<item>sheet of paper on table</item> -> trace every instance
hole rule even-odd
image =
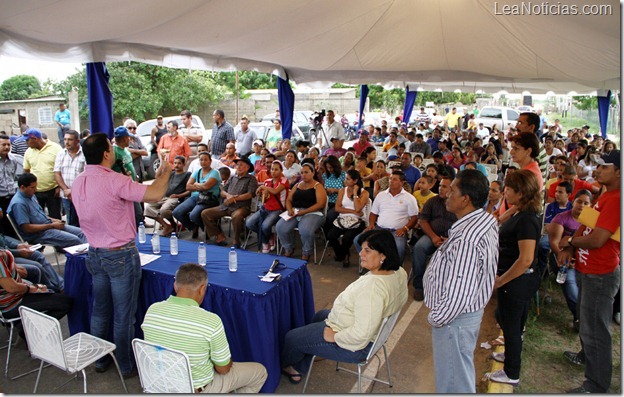
[[[276,273],[269,272],[261,278],[261,281],[266,282],[272,282],[277,278],[281,276],[280,274]]]
[[[83,243],[85,244],[81,244],[64,248],[64,250],[68,253],[72,255],[77,255],[87,253],[87,252],[89,248],[89,244],[87,243]]]
[[[160,255],[148,254],[143,253],[139,253],[141,266],[144,266],[161,257]]]

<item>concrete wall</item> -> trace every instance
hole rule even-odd
[[[18,102],[20,101],[8,101],[0,104],[0,113],[3,110],[13,110],[13,112],[0,114],[0,129],[5,131],[9,134],[20,135],[19,124],[20,126],[19,115],[25,116],[25,121],[30,127],[37,128],[48,135],[49,139],[58,142],[57,127],[53,120],[54,115],[60,105],[64,101],[56,99]],[[44,123],[44,120],[39,120],[39,110],[43,108],[49,108],[51,118],[50,123]]]

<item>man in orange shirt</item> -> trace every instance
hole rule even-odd
[[[191,149],[187,140],[178,134],[178,126],[177,121],[173,120],[167,123],[167,127],[168,135],[161,136],[157,149],[160,154],[164,154],[168,162],[173,166],[173,163],[176,156],[181,156],[185,157],[185,163],[187,162],[192,153]]]
[[[267,179],[271,178],[270,173],[271,166],[274,160],[275,161],[276,160],[276,156],[274,154],[270,153],[265,156],[265,165],[267,166],[256,173],[256,178],[259,183],[263,183]]]
[[[222,156],[219,159],[223,165],[233,169],[236,165],[235,161],[240,158],[236,155],[236,151],[235,144],[230,142],[226,145],[226,149]]]

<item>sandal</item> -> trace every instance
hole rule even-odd
[[[290,382],[290,383],[295,385],[300,383],[302,379],[302,375],[298,373],[293,374],[286,371],[287,370],[282,369],[281,372],[283,375],[287,376]],[[294,378],[299,378],[298,380]]]
[[[490,345],[493,346],[498,346],[505,345],[505,342],[504,337],[502,334],[495,339],[490,342]]]

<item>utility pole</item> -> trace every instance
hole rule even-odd
[[[237,69],[235,76],[235,119],[237,122],[240,118],[239,117],[239,73]]]

